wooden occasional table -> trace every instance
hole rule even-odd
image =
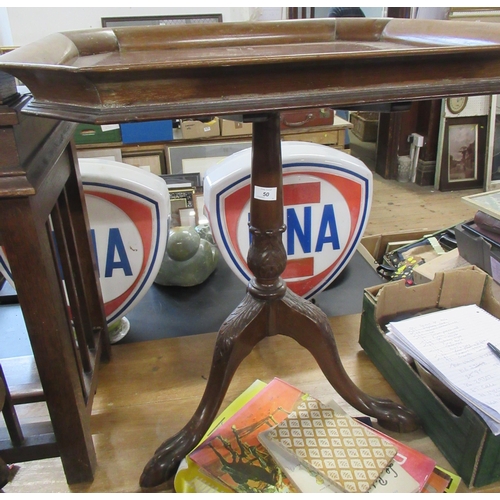
[[[242,302],[223,324],[217,337],[210,375],[201,401],[193,417],[179,433],[161,444],[143,471],[140,481],[142,487],[155,487],[173,477],[182,458],[199,442],[217,413],[236,369],[257,343],[265,337],[280,334],[291,337],[311,352],[329,382],[346,401],[363,413],[374,416],[383,427],[404,432],[413,430],[419,425],[413,413],[393,402],[368,396],[353,383],[343,368],[328,319],[317,307],[289,291],[280,276],[286,266],[286,254],[282,243],[283,225],[282,183],[279,111],[318,106],[344,108],[353,105],[437,98],[453,95],[497,93],[500,87],[500,26],[494,24],[420,20],[358,19],[322,19],[253,23],[226,23],[185,27],[165,26],[87,30],[55,34],[0,57],[0,69],[17,76],[35,96],[23,112],[70,121],[105,123],[218,115],[253,122],[252,193],[267,192],[267,197],[253,195],[251,203],[250,230],[253,236],[247,262],[254,275]]]

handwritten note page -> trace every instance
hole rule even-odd
[[[388,337],[395,345],[418,361],[424,367],[436,376],[478,411],[496,435],[500,434],[500,360],[487,346],[488,341],[500,347],[500,320],[491,315],[476,305],[468,305],[414,317],[406,320],[390,323]]]

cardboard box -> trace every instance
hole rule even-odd
[[[368,236],[363,237],[358,245],[357,250],[375,270],[382,262],[384,254],[388,251],[388,245],[390,245],[392,249],[402,246],[412,241],[416,241],[436,233],[436,230],[428,230],[424,231],[407,231]]]
[[[426,385],[413,366],[406,361],[385,337],[385,325],[390,321],[436,307],[447,308],[476,303],[495,316],[500,318],[500,303],[492,296],[492,278],[475,266],[435,274],[434,280],[428,283],[407,287],[402,280],[365,289],[364,293],[359,342],[367,354],[394,389],[405,405],[416,413],[420,419],[424,430],[468,486],[481,487],[500,480],[500,436],[494,436],[482,419],[466,404],[460,414],[455,413]]]
[[[96,144],[122,142],[122,138],[119,124],[113,125],[106,125],[82,124],[78,124],[74,134],[74,140],[75,144]]]
[[[173,128],[171,120],[156,120],[154,121],[128,123],[124,123],[120,124],[122,139],[122,143],[137,143],[158,142],[169,141],[173,139]]]
[[[204,122],[196,120],[182,120],[181,125],[182,137],[185,139],[194,139],[199,138],[219,136],[220,134],[220,127],[219,120],[217,117],[212,120],[207,122]]]
[[[441,255],[430,261],[415,267],[413,274],[415,284],[425,283],[433,280],[436,273],[470,266],[471,263],[462,258],[459,254],[458,247]]]
[[[225,136],[252,135],[253,128],[251,123],[247,123],[230,120],[224,119],[220,119],[220,125],[221,135]]]

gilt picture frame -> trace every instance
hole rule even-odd
[[[476,188],[483,186],[484,182],[487,135],[488,123],[488,116],[472,116],[452,118],[447,118],[445,122],[442,147],[439,189],[445,191]]]

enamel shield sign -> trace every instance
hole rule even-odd
[[[287,265],[282,277],[292,291],[306,298],[312,297],[330,285],[349,262],[365,229],[371,208],[373,183],[371,171],[359,160],[345,153],[323,145],[291,141],[282,143],[284,221],[287,228],[282,238],[287,254]],[[246,263],[250,240],[249,228],[251,152],[250,148],[230,156],[208,170],[204,180],[204,199],[214,238],[224,259],[239,278],[246,283],[253,277]]]
[[[122,317],[138,303],[153,283],[159,270],[165,250],[168,235],[170,215],[169,195],[167,185],[160,177],[133,166],[113,161],[98,159],[79,159],[80,168],[91,230],[91,239],[95,252],[106,317],[108,325]],[[15,286],[3,249],[0,254],[0,268],[12,286]]]

